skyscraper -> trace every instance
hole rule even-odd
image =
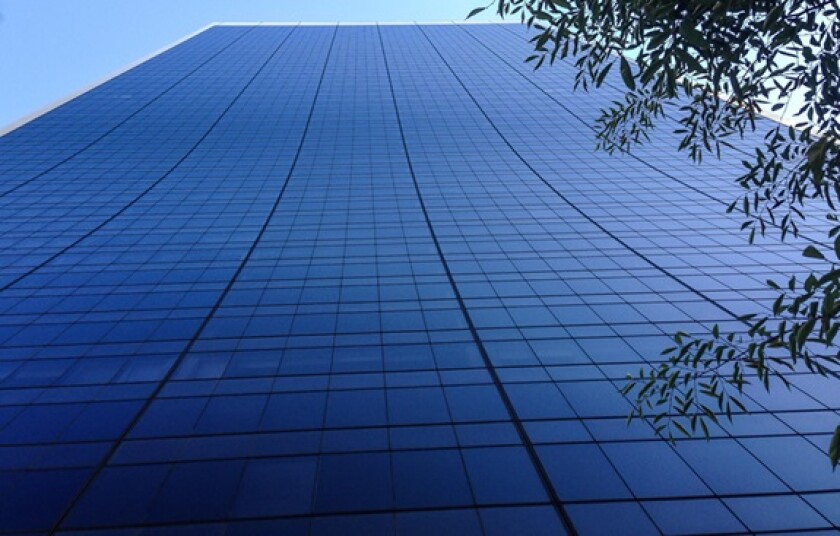
[[[738,418],[710,440],[659,441],[646,423],[625,424],[629,403],[616,391],[626,374],[657,360],[675,331],[703,332],[714,322],[737,328],[736,315],[760,310],[769,297],[764,280],[807,268],[799,243],[748,246],[725,207],[737,194],[738,153],[696,168],[675,152],[667,131],[631,156],[596,155],[590,124],[619,89],[571,93],[573,70],[562,63],[535,73],[522,62],[530,47],[518,25],[217,25],[1,137],[0,237],[0,490],[0,534],[233,535],[258,534],[652,534],[835,531],[840,521],[840,482],[822,452],[840,409],[836,380],[795,374],[791,390],[748,390],[749,416]],[[817,221],[802,234],[822,237]]]

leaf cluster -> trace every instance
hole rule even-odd
[[[752,238],[771,229],[798,234],[805,201],[820,198],[832,209],[840,200],[838,133],[840,124],[840,0],[496,0],[471,12],[470,17],[493,6],[501,17],[517,17],[535,31],[531,39],[535,52],[526,59],[537,68],[564,59],[575,67],[575,88],[594,89],[609,81],[609,73],[616,69],[624,86],[624,97],[603,110],[595,125],[599,148],[609,151],[627,151],[649,139],[655,127],[668,117],[675,125],[679,148],[699,163],[707,153],[720,156],[722,149],[734,147],[733,139],[747,136],[762,125],[768,132],[755,151],[744,159],[745,171],[737,180],[745,191],[729,208],[743,212]],[[761,115],[782,116],[797,129],[760,120]],[[797,95],[802,102],[790,109],[791,95]]]
[[[621,392],[632,400],[634,408],[628,419],[649,418],[658,434],[673,440],[677,437],[699,434],[710,437],[710,425],[720,425],[722,416],[731,421],[734,414],[748,412],[742,400],[745,386],[758,383],[768,390],[774,381],[790,388],[790,374],[804,372],[839,378],[838,334],[840,326],[836,319],[840,309],[840,269],[834,268],[823,275],[811,274],[801,283],[794,276],[783,286],[768,280],[768,285],[780,292],[767,316],[748,315],[738,318],[748,327],[743,334],[723,333],[718,324],[712,328],[710,336],[696,337],[686,333],[679,333],[674,336],[675,345],[663,351],[664,361],[657,366],[639,370],[638,374],[629,376]],[[838,462],[837,441],[836,437],[831,447],[833,466]],[[813,256],[821,253],[815,249],[806,252]]]
[[[742,153],[743,172],[734,179],[742,189],[726,210],[743,215],[742,227],[751,242],[773,230],[781,240],[800,235],[802,223],[815,207],[827,213],[830,229],[826,243],[815,242],[803,251],[807,258],[825,263],[826,269],[799,281],[792,276],[785,285],[767,282],[778,294],[769,314],[742,317],[744,332],[723,334],[717,325],[707,337],[678,333],[661,363],[630,377],[622,392],[636,403],[629,418],[649,418],[658,433],[672,439],[680,435],[710,434],[710,426],[747,410],[742,400],[745,386],[758,382],[768,390],[776,382],[789,386],[788,376],[802,370],[836,378],[839,369],[837,337],[840,326],[840,220],[836,213],[840,193],[840,0],[496,0],[471,12],[470,17],[493,7],[501,17],[516,17],[533,30],[533,53],[525,60],[538,69],[562,60],[574,68],[574,88],[589,91],[605,84],[620,88],[624,95],[602,111],[594,126],[599,150],[627,152],[650,139],[658,125],[671,125],[678,149],[700,164],[706,155],[720,157],[724,150]],[[840,458],[840,426],[828,450],[834,467]],[[742,150],[745,138],[755,146],[753,151]],[[772,116],[780,121],[770,122],[760,116]]]

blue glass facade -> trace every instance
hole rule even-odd
[[[0,534],[122,535],[414,534],[659,534],[836,531],[840,522],[840,475],[832,474],[822,450],[840,415],[837,381],[797,373],[791,390],[748,391],[749,415],[715,432],[715,439],[661,443],[644,423],[625,424],[629,405],[616,391],[626,374],[657,360],[675,330],[702,332],[714,321],[736,330],[735,316],[767,305],[766,278],[806,270],[799,243],[748,245],[724,207],[737,195],[738,154],[696,168],[675,152],[667,130],[631,157],[593,154],[592,122],[604,105],[621,93],[617,85],[595,94],[571,93],[573,71],[564,63],[535,73],[521,61],[530,49],[519,25],[217,26],[0,138],[0,490]],[[819,239],[820,223],[802,228]]]

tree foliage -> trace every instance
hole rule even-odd
[[[630,418],[649,418],[658,433],[672,439],[677,435],[710,434],[709,425],[747,410],[740,397],[749,383],[789,385],[789,373],[803,370],[840,379],[840,214],[836,208],[840,202],[840,0],[496,0],[471,12],[470,17],[493,7],[501,17],[516,17],[533,29],[533,54],[526,59],[538,68],[563,59],[575,68],[574,87],[589,90],[602,86],[611,70],[617,70],[625,87],[624,97],[602,112],[595,125],[599,149],[625,152],[648,140],[657,125],[672,124],[680,140],[677,148],[696,162],[743,146],[743,137],[756,141],[753,153],[744,153],[744,172],[733,179],[743,188],[727,211],[740,214],[750,243],[758,236],[772,235],[781,240],[794,236],[812,242],[802,253],[824,267],[804,278],[791,277],[787,284],[767,283],[778,295],[767,314],[743,316],[744,331],[724,334],[717,324],[705,337],[676,333],[673,347],[664,350],[664,360],[630,377],[622,392],[636,403]],[[826,237],[801,236],[802,221],[817,214],[828,218]],[[828,450],[834,467],[840,457],[840,426]],[[779,122],[761,120],[760,115],[778,116]],[[801,96],[801,104],[790,105],[793,94]]]

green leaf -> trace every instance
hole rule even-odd
[[[469,12],[469,13],[465,19],[469,19],[477,15],[486,10],[488,6],[483,6],[485,7],[480,7],[476,8]]]
[[[828,145],[829,138],[825,136],[809,147],[807,151],[807,156],[808,166],[815,179],[817,184],[821,183],[823,176],[823,165],[825,161]]]
[[[686,437],[690,437],[693,435],[678,421],[674,420],[672,423],[675,428],[683,435]]]
[[[825,260],[824,256],[816,247],[812,246],[807,246],[803,252],[803,256],[807,258],[811,258],[816,259]]]
[[[633,77],[632,70],[629,61],[623,56],[621,56],[620,61],[620,70],[622,78],[625,84],[631,91],[635,89],[635,81]]]
[[[681,33],[688,43],[699,49],[708,49],[708,44],[705,39],[703,34],[695,27],[689,24],[686,24],[681,27]]]
[[[838,426],[835,431],[829,449],[829,456],[832,466],[834,471],[840,461],[840,426]]]
[[[606,65],[606,66],[598,76],[595,81],[597,87],[601,86],[605,79],[607,75],[610,71],[613,64],[614,63],[610,63]]]

